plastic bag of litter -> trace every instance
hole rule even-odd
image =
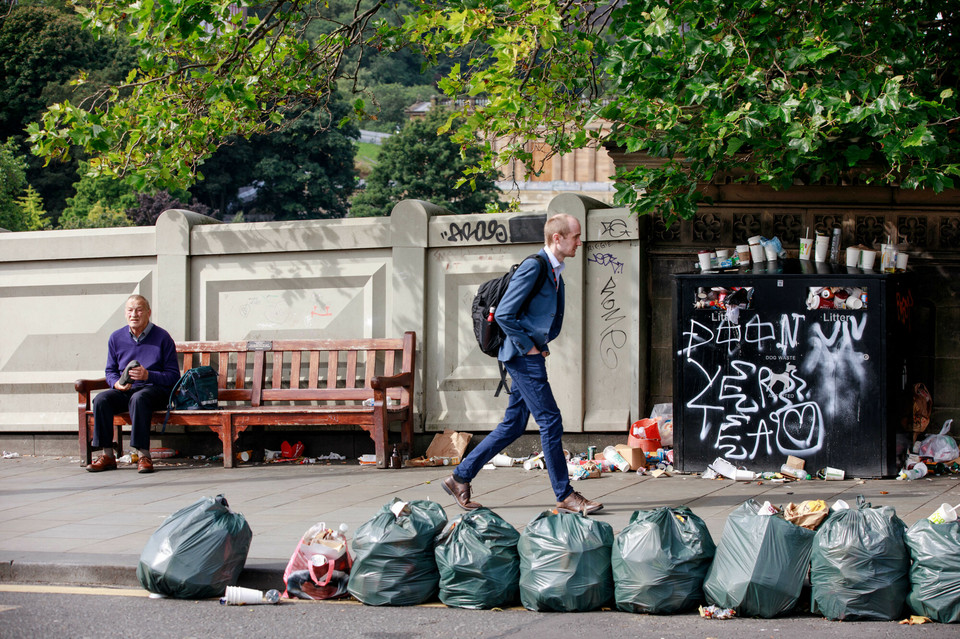
[[[223,494],[214,498],[206,497],[176,512],[165,520],[149,539],[141,554],[137,570],[137,577],[142,587],[149,591],[175,598],[196,599],[220,597],[224,595],[227,586],[235,585],[244,565],[252,538],[252,532],[243,515],[231,511]]]
[[[715,555],[704,582],[704,592],[708,603],[735,610],[738,616],[773,617],[791,610],[799,598],[809,564],[814,532],[787,522],[780,514],[760,515],[761,505],[750,499],[734,510],[728,518]]]
[[[427,500],[415,500],[407,503],[395,498],[391,503],[384,505],[373,518],[358,528],[353,540],[354,560],[348,584],[348,592],[364,604],[401,606],[420,604],[433,598],[438,592],[439,574],[434,554],[434,539],[448,521],[445,512],[438,503]]]
[[[856,507],[833,512],[819,528],[814,539],[811,561],[812,609],[833,620],[890,620],[899,618],[909,589],[909,555],[904,538],[906,527],[891,507],[873,507],[859,495]]]
[[[525,608],[535,611],[576,612],[595,610],[611,601],[613,593],[611,555],[613,532],[611,525],[577,514],[545,511],[532,521],[522,533],[518,545],[520,557],[520,600]]]
[[[936,524],[925,518],[918,521],[907,530],[905,539],[912,561],[909,574],[911,588],[906,601],[914,612],[942,623],[960,623],[960,520]]]
[[[949,435],[953,419],[948,419],[944,424],[939,434],[932,434],[925,437],[919,444],[918,453],[920,457],[926,458],[930,458],[936,463],[951,461],[960,457],[960,450],[955,439]]]
[[[517,547],[520,535],[515,528],[488,508],[478,508],[449,523],[436,539],[435,556],[440,575],[439,594],[440,600],[447,606],[476,609],[486,609],[510,605],[518,598],[520,563]]]
[[[652,510],[639,510],[634,512],[628,525],[617,535],[612,552],[612,565],[617,609],[629,612],[653,614],[668,614],[685,611],[703,602],[703,581],[717,549],[704,522],[686,507],[670,508],[664,507]]]

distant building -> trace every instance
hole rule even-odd
[[[533,154],[535,166],[542,167],[536,174],[530,174],[520,162],[515,161],[509,166],[503,168],[497,185],[503,192],[501,199],[506,202],[518,200],[521,210],[545,210],[552,199],[562,193],[573,193],[585,195],[606,203],[612,203],[614,193],[613,178],[615,166],[605,149],[596,147],[580,149],[568,154],[548,157],[550,149],[546,144],[531,142],[526,149]],[[449,98],[434,98],[430,101],[418,102],[406,109],[407,116],[411,119],[423,118],[435,105],[451,106]],[[471,104],[483,104],[483,99],[457,99],[452,106],[460,107]],[[495,150],[505,145],[507,140],[498,139],[491,142]]]

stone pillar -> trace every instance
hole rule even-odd
[[[403,200],[394,207],[391,214],[392,275],[390,294],[393,298],[387,306],[393,310],[393,316],[388,319],[388,337],[401,337],[405,331],[415,331],[417,336],[417,368],[413,404],[416,416],[415,423],[418,430],[422,430],[424,401],[423,372],[425,364],[423,345],[429,336],[425,335],[426,295],[426,267],[429,222],[432,215],[448,214],[449,212],[429,202],[417,200]]]
[[[162,212],[156,223],[157,285],[157,299],[151,301],[156,321],[166,329],[176,341],[184,341],[200,337],[192,334],[190,323],[191,288],[190,257],[190,236],[192,226],[199,224],[219,224],[219,220],[190,211],[174,209]]]

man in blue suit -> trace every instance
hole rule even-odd
[[[443,481],[442,486],[466,510],[478,509],[481,505],[471,500],[471,481],[485,464],[523,434],[531,413],[539,426],[544,458],[559,511],[589,514],[601,510],[602,504],[588,500],[571,487],[562,444],[562,418],[547,377],[545,359],[550,354],[548,344],[560,334],[564,309],[564,284],[561,275],[565,258],[574,256],[578,247],[582,245],[580,222],[570,215],[558,214],[549,218],[544,226],[545,246],[539,253],[546,260],[548,272],[542,287],[532,298],[526,313],[519,314],[521,307],[536,282],[541,266],[539,260],[525,260],[515,272],[494,316],[506,335],[498,356],[512,379],[512,388],[503,420],[459,465],[454,473]]]

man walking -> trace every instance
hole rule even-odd
[[[544,226],[545,245],[539,254],[546,260],[548,272],[541,289],[533,295],[525,313],[520,313],[521,307],[536,283],[541,265],[538,260],[525,260],[515,272],[494,316],[506,336],[498,356],[512,379],[512,388],[503,420],[459,465],[454,473],[442,482],[443,489],[454,498],[464,510],[473,510],[482,506],[471,500],[471,481],[485,464],[523,434],[531,413],[539,426],[544,459],[559,511],[589,514],[601,510],[602,504],[588,500],[571,487],[562,444],[562,418],[546,374],[545,358],[550,354],[548,344],[559,335],[563,319],[564,301],[564,283],[561,276],[565,258],[573,257],[581,244],[581,224],[572,215],[558,214],[549,218]]]

